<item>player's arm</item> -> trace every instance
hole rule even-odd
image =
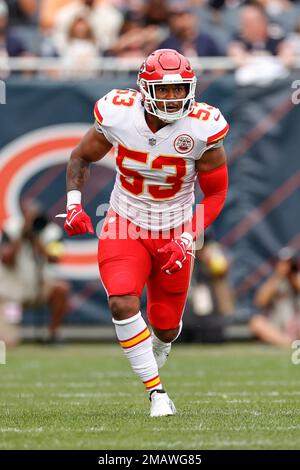
[[[67,215],[64,227],[67,233],[71,236],[86,233],[94,233],[90,218],[83,209],[81,203],[81,193],[88,178],[89,172],[90,164],[103,158],[111,148],[112,144],[107,140],[105,136],[93,127],[85,134],[76,148],[72,152],[67,168]]]
[[[208,149],[199,160],[197,160],[195,165],[198,173],[211,171],[221,166],[222,165],[226,164],[226,156],[225,151],[223,146],[216,148]]]
[[[81,192],[89,175],[89,167],[91,163],[98,161],[104,157],[112,147],[112,144],[106,139],[104,135],[99,133],[93,126],[83,137],[77,147],[72,152],[67,168],[67,191],[77,190]]]
[[[180,237],[172,241],[158,251],[171,254],[169,260],[161,269],[169,275],[181,269],[183,263],[190,252],[193,242],[200,234],[202,229],[205,229],[214,221],[221,211],[224,205],[227,193],[228,185],[228,176],[225,151],[223,145],[216,148],[208,149],[200,159],[196,161],[196,168],[199,184],[204,196],[200,206],[198,206],[191,222],[185,228],[185,230]],[[204,209],[204,219],[203,224],[199,222],[202,212],[201,205]]]
[[[201,159],[196,162],[196,167],[199,184],[204,196],[201,202],[204,210],[204,231],[217,218],[223,207],[226,199],[228,188],[228,174],[225,151],[223,146],[217,148],[213,148],[205,152]],[[200,234],[201,227],[197,227],[196,223],[197,210],[194,217],[193,238],[197,238]]]

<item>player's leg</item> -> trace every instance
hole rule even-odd
[[[180,335],[182,328],[182,320],[178,327],[174,329],[168,330],[163,330],[152,327],[152,342],[153,352],[159,369],[161,369],[166,362],[168,358],[171,351],[172,344]]]
[[[101,278],[108,295],[108,301],[116,331],[117,337],[130,363],[133,370],[141,379],[151,396],[157,396],[155,411],[151,406],[151,416],[160,416],[174,414],[169,402],[165,403],[161,398],[164,394],[152,348],[151,334],[140,312],[140,297],[147,278],[151,270],[151,258],[147,250],[140,241],[128,238],[124,239],[99,239],[99,265]]]
[[[182,269],[176,273],[169,275],[162,272],[161,269],[163,259],[158,258],[153,265],[152,271],[147,283],[148,295],[148,304],[147,308],[149,320],[152,326],[152,340],[154,353],[159,369],[165,364],[170,352],[172,343],[179,337],[182,329],[182,317],[186,301],[193,265],[192,259],[190,256],[183,265]]]

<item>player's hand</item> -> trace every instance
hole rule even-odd
[[[174,239],[170,242],[165,245],[161,248],[157,250],[159,254],[160,253],[165,253],[170,255],[168,262],[160,269],[167,274],[172,274],[178,271],[182,268],[183,264],[187,258],[188,255],[192,255],[191,249],[193,241],[192,236],[188,233],[184,233],[178,238]]]
[[[81,204],[71,204],[67,210],[67,214],[59,214],[59,216],[66,215],[66,219],[64,224],[64,228],[68,235],[71,236],[89,233],[93,235],[94,231],[90,217],[84,211]]]

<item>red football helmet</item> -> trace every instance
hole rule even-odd
[[[159,49],[150,54],[143,63],[139,71],[137,83],[140,89],[146,111],[156,116],[164,122],[172,122],[188,115],[194,103],[195,97],[196,82],[197,80],[189,62],[186,58],[175,50],[171,49]],[[158,100],[156,97],[155,86],[163,84],[186,84],[187,90],[186,97],[182,99],[176,99],[176,102],[181,102],[181,110],[174,112],[168,112],[167,107],[167,103],[174,100]],[[157,106],[157,102],[162,102],[164,106],[164,110],[160,110]]]

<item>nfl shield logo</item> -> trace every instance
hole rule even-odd
[[[154,138],[149,138],[149,142],[148,140],[150,146],[152,146],[156,145],[156,139]]]

